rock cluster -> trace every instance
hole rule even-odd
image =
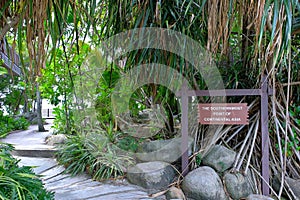
[[[244,175],[240,173],[231,173],[230,170],[232,167],[237,153],[221,145],[215,145],[202,160],[201,166],[190,172],[184,178],[181,186],[182,190],[176,187],[169,188],[165,195],[165,199],[200,200],[227,200],[231,199],[236,200],[242,199],[255,200],[269,200],[273,198],[253,194],[253,187],[250,177]],[[139,157],[139,160],[144,160],[148,162],[138,164],[129,168],[127,172],[127,177],[130,182],[143,187],[147,189],[164,190],[175,180],[178,174],[171,164],[177,160],[180,155],[180,138],[169,141],[151,142],[143,145],[141,149],[145,152],[155,152],[151,158],[152,154],[144,157]],[[172,144],[168,151],[164,147],[170,143]],[[191,149],[192,139],[189,139],[189,149]],[[169,154],[171,158],[167,158]]]

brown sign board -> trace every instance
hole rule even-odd
[[[199,104],[198,107],[199,110],[198,115],[199,113],[198,119],[201,124],[230,124],[234,125],[243,124],[248,124],[248,108],[246,103],[207,103],[203,104]]]

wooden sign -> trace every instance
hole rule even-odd
[[[199,117],[199,122],[202,124],[248,124],[248,108],[246,103],[214,103],[210,104],[208,103],[206,104],[200,104],[198,105],[199,113],[198,111]]]

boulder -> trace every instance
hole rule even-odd
[[[46,138],[45,140],[46,144],[53,146],[57,144],[62,144],[66,142],[67,138],[64,134],[59,134],[55,135],[51,135],[47,137]]]
[[[246,199],[247,200],[275,200],[272,198],[267,196],[255,194],[253,194],[249,195]]]
[[[29,121],[30,122],[30,124],[35,125],[39,124],[38,123],[38,117],[36,117]]]
[[[211,168],[207,166],[203,166],[196,169],[190,172],[183,180],[182,184],[182,188],[187,198],[198,200],[223,200],[228,199],[226,195],[220,178],[216,172]]]
[[[173,186],[174,187],[169,188],[169,189],[165,196],[166,196],[167,200],[176,199],[185,200],[185,196],[182,190],[178,188]]]
[[[165,162],[172,163],[176,161],[180,158],[182,154],[181,145],[181,137],[177,138],[176,138],[165,140],[160,140],[152,141],[144,143],[140,146],[138,151],[136,155],[139,160],[147,162],[152,161],[161,161]],[[188,139],[188,147],[189,155],[191,155],[192,150],[193,140],[190,136]]]
[[[287,183],[293,192],[295,196],[299,199],[300,199],[300,180],[297,180],[287,177],[285,178]]]
[[[253,194],[253,193],[250,182],[247,176],[245,176],[239,173],[231,174],[233,173],[226,173],[223,178],[224,180],[226,189],[232,199],[237,200],[242,199],[240,198],[245,198],[251,194]]]
[[[171,182],[175,179],[176,173],[173,167],[168,163],[163,162],[159,161],[156,161],[152,162],[140,163],[138,164],[128,168],[127,171],[127,177],[128,181],[134,184],[138,185],[147,189],[153,189],[155,190],[166,189]]]
[[[232,167],[233,164],[235,160],[236,152],[233,151],[221,145],[215,145],[202,160],[202,164],[205,165],[209,166],[215,169],[218,173],[222,173],[226,170]]]
[[[15,116],[15,119],[19,119],[23,117],[29,122],[31,123],[29,124],[37,124],[37,113],[35,112],[26,112],[28,113],[20,114]]]
[[[37,118],[37,113],[35,112],[27,112],[29,113],[25,113],[24,116],[27,120],[31,122],[32,121],[36,118]]]
[[[300,199],[300,182],[299,178],[298,180],[287,177],[285,177],[285,180],[289,187],[297,198]],[[281,178],[279,174],[272,176],[272,185],[273,189],[277,192],[279,192],[281,184]],[[286,197],[287,195],[285,191],[284,190],[283,193]]]

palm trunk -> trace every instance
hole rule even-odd
[[[37,82],[36,86],[37,85],[36,91],[37,105],[37,115],[38,127],[38,131],[40,132],[44,132],[45,130],[44,125],[43,127],[42,111],[42,100],[41,95],[39,89],[39,85]]]

